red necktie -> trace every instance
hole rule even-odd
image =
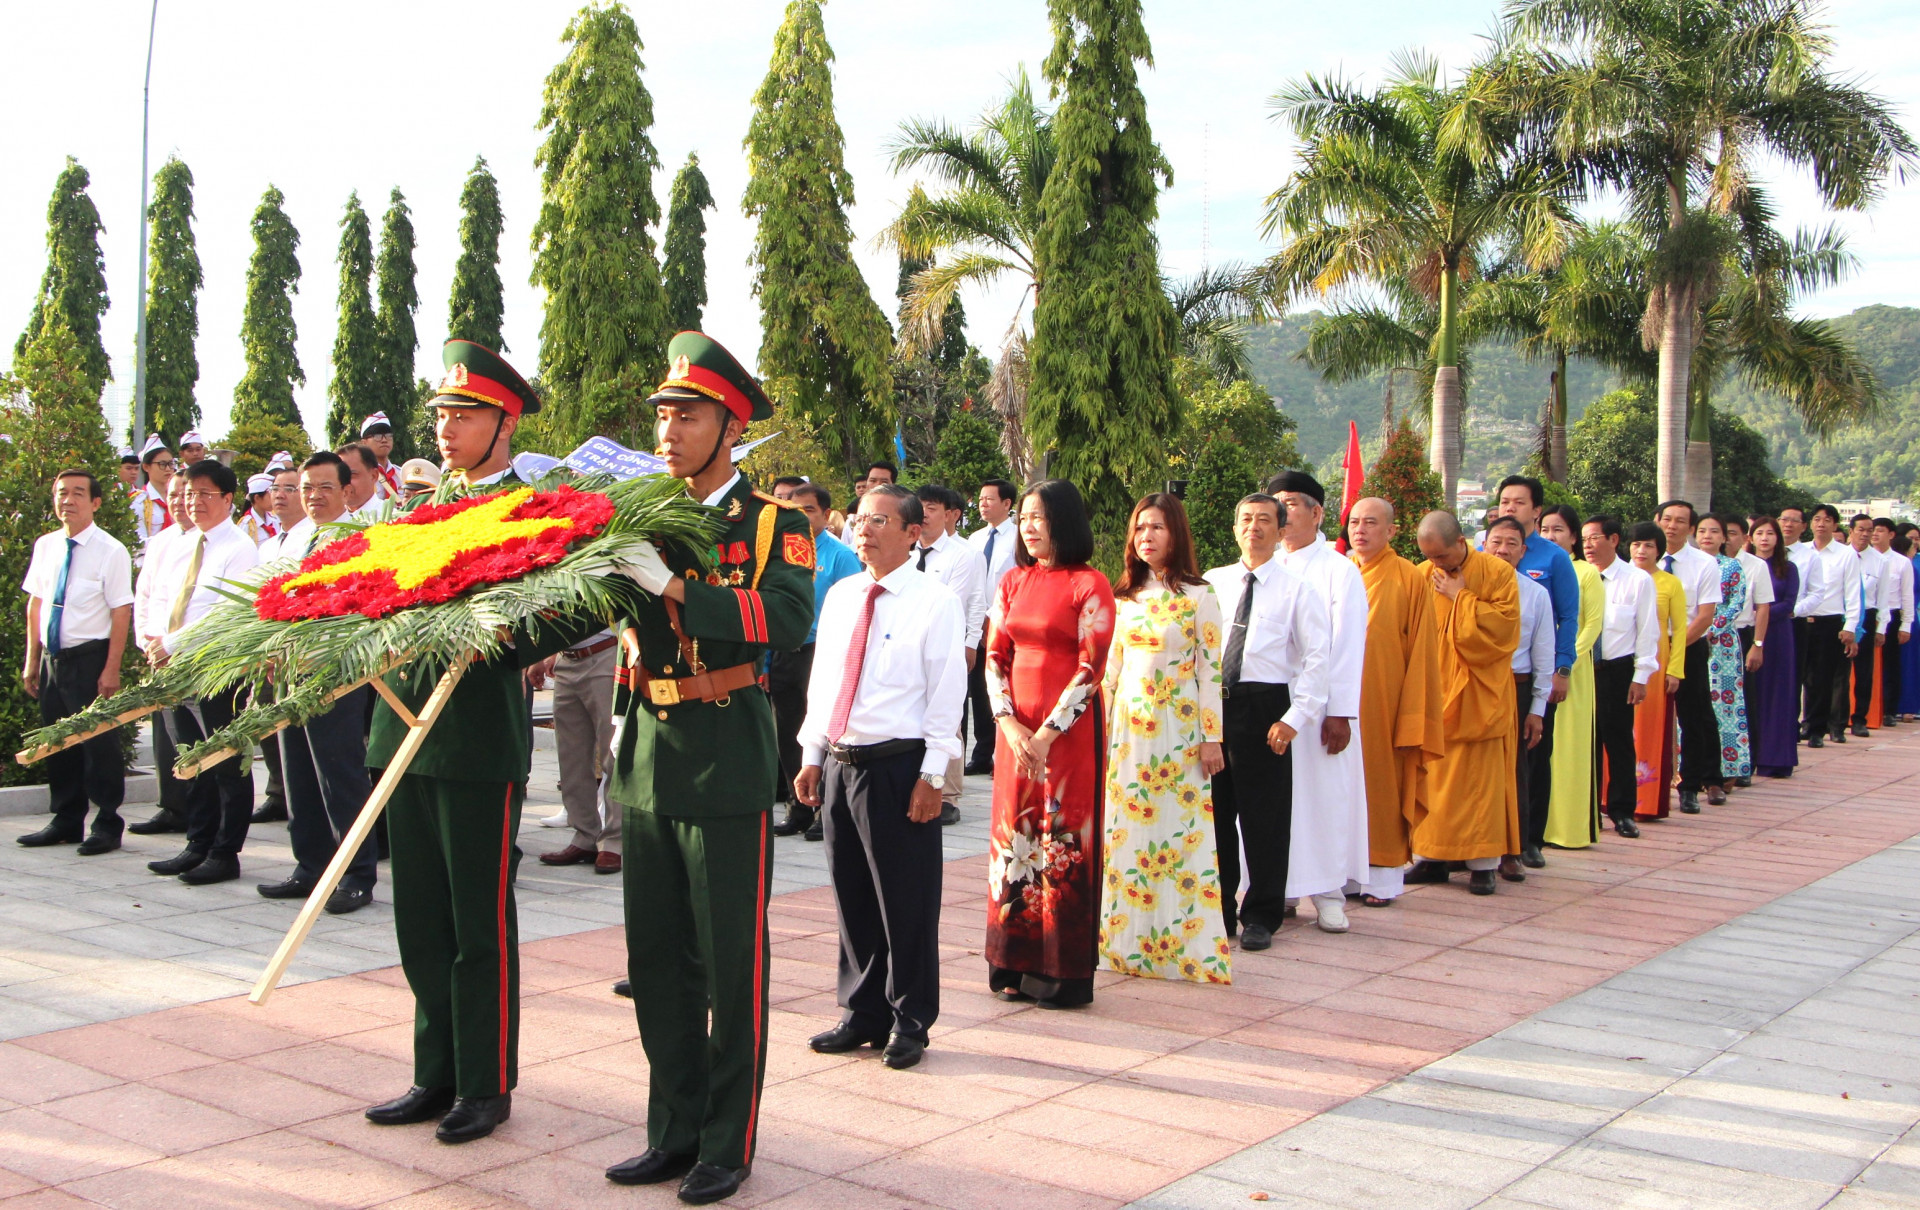
[[[854,628],[844,660],[842,681],[834,703],[827,731],[828,743],[838,743],[845,733],[861,675],[873,616],[875,600],[884,590],[882,583],[876,582],[870,585]]]

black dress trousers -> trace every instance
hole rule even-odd
[[[793,784],[799,773],[802,753],[797,734],[807,710],[807,694],[815,648],[811,642],[791,651],[775,650],[769,654],[768,675],[768,691],[774,717],[779,766],[779,780],[775,789],[778,801],[789,804],[793,802]]]
[[[1878,651],[1876,637],[1880,629],[1878,608],[1867,608],[1864,619],[1864,635],[1860,640],[1852,661],[1852,702],[1851,721],[1854,727],[1865,727],[1868,721],[1873,691],[1873,678],[1878,665]]]
[[[118,813],[123,801],[125,768],[118,730],[112,730],[48,757],[46,763],[54,825],[67,835],[77,839],[83,831],[90,801],[98,810],[91,832],[104,838],[119,838],[125,826]],[[94,701],[110,645],[105,638],[75,645],[51,656],[44,656],[40,667],[39,704],[42,725],[51,725],[84,709]]]
[[[893,755],[855,765],[829,757],[822,771],[823,825],[839,927],[838,997],[845,1023],[863,1031],[897,1033],[925,1044],[939,1010],[939,927],[943,868],[942,831],[938,818],[919,823],[908,820],[908,808],[925,752],[923,744]]]
[[[1627,700],[1633,681],[1635,657],[1628,655],[1610,660],[1598,660],[1594,665],[1596,712],[1596,732],[1600,750],[1605,754],[1606,785],[1602,787],[1602,800],[1607,816],[1614,821],[1633,818],[1636,807],[1637,785],[1636,778],[1635,709]],[[1665,675],[1657,669],[1655,675]]]
[[[1258,924],[1276,932],[1283,924],[1290,853],[1292,802],[1291,751],[1276,755],[1268,745],[1267,734],[1291,706],[1287,685],[1242,682],[1227,689],[1223,707],[1223,769],[1211,779],[1224,921],[1229,936],[1242,924]],[[1246,896],[1240,900],[1242,841],[1246,858]]]
[[[281,732],[282,765],[287,793],[289,838],[301,879],[317,880],[335,856],[340,841],[357,818],[371,791],[363,723],[365,704],[360,698],[374,694],[370,686],[362,686],[340,699],[331,710],[308,721],[303,727],[289,727]],[[372,890],[378,878],[378,846],[369,835],[344,874],[340,886],[352,890]]]
[[[1543,845],[1552,791],[1551,760],[1554,742],[1557,704],[1549,700],[1544,711],[1542,739],[1533,749],[1526,749],[1522,739],[1521,752],[1530,765],[1526,791],[1520,795],[1522,844],[1535,849]],[[1552,670],[1536,671],[1533,676],[1552,678]]]
[[[1845,718],[1835,719],[1833,704],[1837,684],[1845,684],[1839,673],[1846,665],[1845,653],[1840,641],[1840,632],[1844,617],[1838,614],[1811,617],[1806,635],[1807,657],[1805,688],[1806,698],[1804,735],[1827,735],[1845,723]]]
[[[1677,711],[1681,738],[1680,789],[1697,792],[1704,787],[1724,785],[1721,739],[1709,681],[1710,643],[1703,637],[1685,648],[1685,675],[1680,688]]]
[[[209,769],[202,769],[192,780],[186,800],[186,846],[215,857],[235,857],[244,847],[254,806],[253,779],[243,755],[235,755]],[[227,726],[245,703],[245,688],[237,687],[231,692],[174,707],[172,716],[176,742],[182,746],[202,741],[207,734]]]

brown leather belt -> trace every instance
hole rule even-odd
[[[601,640],[582,648],[567,650],[561,653],[562,657],[571,661],[576,661],[585,659],[605,651],[615,646],[617,639],[611,635]]]
[[[758,682],[757,670],[753,664],[742,664],[723,669],[704,672],[684,678],[655,678],[642,667],[616,669],[616,683],[639,693],[655,706],[673,705],[686,701],[716,701],[726,698],[730,693]]]

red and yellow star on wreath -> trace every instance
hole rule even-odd
[[[523,488],[417,509],[400,517],[330,543],[308,556],[297,570],[274,578],[262,586],[254,603],[261,618],[287,621],[358,613],[374,619],[411,606],[444,602],[474,586],[516,579],[537,568],[558,562],[572,545],[597,535],[615,513],[614,502],[604,495],[563,486],[549,493]]]

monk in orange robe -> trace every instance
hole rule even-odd
[[[1516,711],[1511,663],[1521,631],[1519,596],[1514,569],[1501,559],[1470,549],[1453,514],[1433,511],[1423,518],[1416,534],[1431,584],[1443,693],[1444,755],[1432,766],[1429,779],[1429,811],[1411,837],[1417,864],[1407,876],[1408,882],[1444,882],[1448,876],[1448,862],[1463,862],[1470,871],[1473,894],[1493,895],[1499,858],[1519,845],[1518,803],[1515,779]]]
[[[1404,890],[1404,871],[1412,856],[1411,837],[1428,813],[1428,769],[1443,753],[1443,702],[1429,573],[1406,560],[1390,545],[1397,531],[1394,509],[1388,500],[1374,497],[1357,500],[1348,515],[1348,543],[1365,585],[1368,616],[1359,721],[1369,819],[1370,874],[1360,900],[1367,906],[1385,907]]]

